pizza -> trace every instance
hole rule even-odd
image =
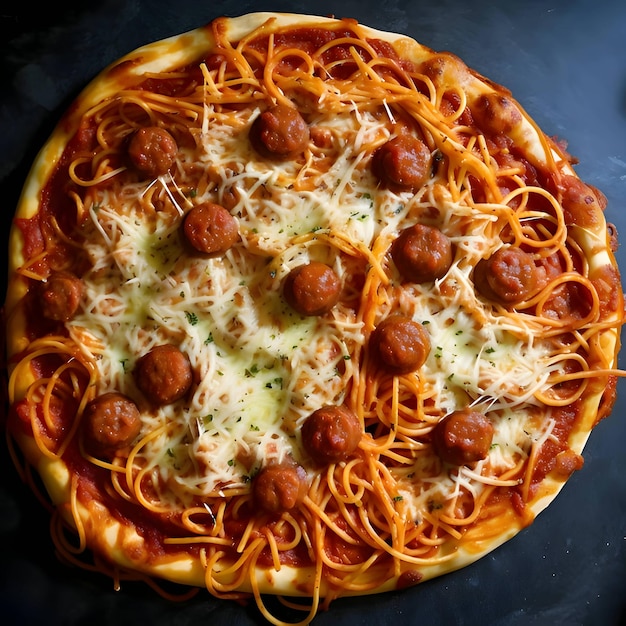
[[[606,219],[603,193],[579,179],[565,144],[544,134],[508,90],[475,72],[453,54],[436,52],[408,37],[373,29],[352,20],[279,13],[256,13],[217,20],[199,29],[142,47],[107,68],[86,87],[60,121],[32,166],[13,220],[5,310],[10,413],[7,428],[14,460],[32,484],[40,479],[53,510],[52,537],[61,558],[121,579],[167,580],[226,599],[253,599],[268,622],[283,623],[265,607],[267,594],[301,607],[305,624],[337,597],[402,589],[473,563],[532,523],[583,462],[582,450],[594,426],[611,412],[620,371],[616,367],[624,305],[616,258],[617,232]]]

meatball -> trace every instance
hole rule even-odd
[[[362,433],[360,422],[354,413],[344,406],[336,406],[330,405],[318,409],[306,418],[301,428],[302,444],[310,456],[318,463],[332,463],[347,459],[357,447]]]
[[[275,463],[267,466],[260,471],[253,480],[253,497],[258,506],[271,513],[279,513],[293,509],[304,499],[307,490],[306,475],[302,467],[292,463]]]
[[[295,268],[285,278],[283,286],[283,295],[288,304],[299,313],[306,316],[323,315],[332,309],[338,302],[341,292],[341,281],[332,268],[320,262],[313,261]]]
[[[81,279],[69,272],[65,271],[57,271],[52,273],[45,283],[43,283],[39,296],[41,306],[44,317],[56,321],[68,321],[73,318],[79,307],[84,290],[84,285]]]
[[[415,191],[424,185],[430,177],[432,168],[432,156],[430,150],[423,141],[411,135],[401,135],[393,138],[384,144],[375,152],[372,165],[374,173],[383,184],[403,190]]]
[[[451,241],[446,235],[436,228],[420,224],[417,224],[402,231],[391,247],[391,256],[398,270],[404,279],[411,282],[420,283],[429,282],[442,277],[446,274],[452,264],[453,258]]]
[[[537,290],[539,286],[539,273],[532,256],[528,253],[519,248],[510,246],[498,249],[492,256],[479,262],[474,271],[474,278],[475,286],[482,295],[505,304],[517,304],[531,297]]]
[[[136,405],[131,399],[120,393],[110,392],[99,396],[86,405],[83,417],[82,426],[87,448],[97,454],[101,453],[107,455],[113,454],[117,450],[130,445],[140,433],[141,425],[140,413]]]
[[[496,93],[489,93],[481,96],[477,99],[472,109],[473,117],[478,126],[486,133],[501,134],[507,134],[514,130],[522,121],[522,115],[519,109],[513,100],[507,96]]]
[[[492,443],[494,429],[491,423],[483,413],[469,409],[463,409],[451,413],[442,419],[434,428],[431,434],[433,447],[437,455],[445,462],[459,466],[476,462],[486,458]]]
[[[303,151],[308,144],[310,136],[309,127],[297,109],[291,106],[280,104],[267,109],[254,120],[250,130],[250,140],[254,148],[263,156],[286,158]]]
[[[138,129],[132,136],[128,145],[128,154],[131,162],[137,170],[149,177],[154,178],[167,173],[174,163],[176,158],[178,147],[174,137],[163,128],[152,126]]]
[[[176,347],[169,344],[157,346],[141,357],[135,366],[134,373],[136,384],[150,402],[156,406],[160,406],[172,403],[181,398],[188,392],[192,383],[192,371],[188,357]]]
[[[235,244],[239,237],[237,221],[224,207],[211,203],[203,203],[192,208],[187,214],[183,222],[183,231],[187,240],[196,251],[211,255],[222,254]]]
[[[430,351],[430,338],[423,325],[406,316],[397,314],[384,319],[376,328],[370,338],[370,344],[374,357],[381,362],[382,366],[394,374],[405,374],[416,370],[423,365]]]

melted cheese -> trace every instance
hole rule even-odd
[[[143,433],[160,432],[147,440],[140,453],[160,479],[153,482],[170,486],[160,499],[174,507],[198,495],[206,496],[244,487],[263,462],[288,456],[308,465],[299,445],[298,424],[320,405],[343,402],[353,370],[351,355],[367,338],[353,311],[340,309],[325,317],[303,318],[290,309],[280,295],[280,282],[292,267],[314,258],[326,261],[343,277],[350,259],[328,246],[322,235],[341,233],[371,250],[379,237],[390,241],[403,226],[429,215],[452,239],[459,254],[447,275],[433,286],[387,284],[389,302],[397,301],[428,328],[433,349],[419,375],[443,414],[472,403],[497,414],[497,431],[491,456],[474,471],[478,475],[510,467],[529,450],[528,416],[534,393],[546,385],[545,348],[522,328],[511,329],[477,300],[469,275],[474,264],[500,242],[490,231],[498,216],[488,209],[478,214],[446,190],[445,180],[435,177],[416,195],[379,189],[368,165],[373,149],[390,136],[387,119],[349,106],[329,116],[320,115],[312,122],[330,138],[330,155],[310,153],[304,165],[298,161],[270,162],[258,158],[251,149],[246,131],[260,110],[245,108],[227,115],[206,105],[193,148],[181,149],[176,166],[176,184],[170,175],[146,183],[93,190],[89,211],[93,232],[85,244],[94,268],[85,276],[87,307],[69,325],[71,335],[98,358],[100,392],[117,389],[136,399],[143,409]],[[172,341],[188,354],[197,382],[187,403],[150,409],[129,375],[137,359],[154,345]],[[215,200],[226,203],[238,221],[242,241],[221,258],[193,257],[183,250],[180,222],[191,205]],[[480,482],[461,472],[451,478],[420,467],[419,456],[410,474],[425,475],[424,481],[400,480],[400,493],[407,495],[404,514],[418,519],[421,511],[453,501],[460,488],[480,490]],[[162,209],[153,212],[147,198],[157,195]],[[470,214],[474,220],[471,232],[461,226]]]

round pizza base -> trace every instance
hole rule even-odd
[[[54,132],[37,158],[25,185],[16,216],[27,220],[38,212],[39,193],[48,175],[60,157],[69,139],[76,131],[79,118],[96,103],[114,94],[134,76],[139,81],[143,73],[181,65],[197,58],[212,47],[214,42],[210,28],[205,27],[139,48],[104,70],[81,94]],[[79,503],[78,510],[89,547],[121,567],[142,572],[186,585],[205,587],[205,572],[203,566],[184,551],[152,560],[134,559],[132,555],[142,553],[141,547],[135,549],[143,540],[136,532],[121,526],[100,503],[89,508]],[[515,515],[512,510],[503,508],[501,516],[484,522],[466,534],[461,547],[453,547],[435,563],[427,562],[417,567],[425,580],[462,568],[480,558],[511,538],[530,523],[556,496],[565,483],[563,476],[549,475],[526,507],[524,516]],[[20,436],[18,444],[42,478],[53,503],[69,523],[73,524],[69,509],[71,476],[64,462],[43,457],[29,436]],[[279,572],[270,568],[256,571],[256,583],[261,593],[308,597],[314,593],[315,571],[284,565]],[[273,19],[273,27],[322,25],[329,24],[329,18],[275,13],[256,13],[222,21],[230,41],[236,41]],[[20,305],[28,289],[27,283],[18,278],[10,281],[6,299],[8,352],[11,357],[28,347]],[[570,448],[580,455],[595,422],[603,391],[586,396],[584,412],[570,442]],[[533,121],[526,116],[514,140],[538,163],[546,162],[545,141]],[[371,36],[392,43],[400,55],[419,63],[433,52],[407,37],[368,28]],[[476,97],[480,94],[503,90],[470,70],[463,77],[463,89]],[[14,228],[10,240],[10,273],[14,274],[23,262],[21,234]],[[590,249],[596,241],[602,252],[594,258],[599,263],[613,262],[607,241],[597,242],[598,234],[589,232],[588,237]],[[363,581],[364,591],[347,592],[356,595],[382,592],[397,589],[398,577],[389,578],[386,584],[373,589],[367,588],[367,574]],[[616,355],[619,348],[619,333],[614,330],[604,334],[604,353]],[[23,371],[12,389],[16,399],[23,397],[34,378]],[[551,159],[565,161],[555,146]],[[318,593],[323,597],[328,590],[323,579]],[[238,589],[244,592],[253,592],[248,581]],[[567,163],[561,166],[572,171]],[[616,356],[610,366],[615,367]]]

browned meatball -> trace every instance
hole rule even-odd
[[[224,253],[237,242],[239,235],[237,221],[224,207],[211,203],[203,203],[192,208],[187,214],[183,222],[183,231],[186,238],[193,248],[200,252],[212,255]]]
[[[259,115],[254,121],[250,130],[250,139],[253,146],[261,155],[274,157],[285,158],[303,151],[308,144],[310,135],[308,125],[296,108],[288,105],[279,104],[268,109]]]
[[[157,177],[164,174],[171,168],[175,161],[178,149],[177,143],[171,134],[163,128],[152,126],[139,129],[132,135],[128,147],[128,154],[133,166],[148,177]]]
[[[99,396],[86,405],[83,417],[82,426],[87,447],[91,452],[109,455],[120,449],[130,445],[139,434],[141,427],[140,413],[136,405],[131,399],[120,393],[110,392]]]
[[[190,388],[192,383],[192,371],[188,357],[176,347],[168,344],[155,347],[139,359],[134,370],[134,376],[138,387],[152,404],[160,406],[172,403],[184,396]]]
[[[305,449],[316,462],[323,463],[337,462],[348,458],[356,449],[361,438],[361,425],[356,415],[345,406],[334,406],[330,405],[318,409],[308,416],[301,427],[302,443]]]
[[[417,224],[402,231],[391,247],[391,256],[398,270],[404,279],[411,282],[420,283],[433,281],[444,276],[450,268],[453,258],[451,241],[446,235],[436,228],[420,224]]]
[[[338,301],[341,293],[341,281],[332,268],[320,262],[313,261],[295,268],[285,278],[283,286],[283,294],[287,302],[299,313],[307,316],[322,315],[331,310]]]
[[[379,179],[384,184],[404,190],[417,190],[425,184],[431,175],[432,167],[432,156],[430,150],[423,141],[411,135],[400,135],[388,141],[379,148],[374,155],[372,164],[374,173]]]
[[[522,115],[519,109],[512,99],[504,95],[494,93],[490,93],[479,96],[472,109],[473,117],[480,129],[487,133],[500,134],[505,134],[509,133],[522,122]]]
[[[405,374],[416,370],[423,365],[430,351],[430,338],[423,325],[404,315],[393,315],[381,321],[372,334],[370,340],[373,356],[379,360],[384,368],[394,374]]]
[[[472,463],[486,458],[492,443],[494,429],[491,423],[483,413],[469,409],[463,409],[452,413],[443,418],[434,428],[432,432],[432,444],[437,455],[445,462],[455,465],[463,465]]]
[[[58,271],[52,273],[45,283],[43,283],[39,293],[42,312],[46,318],[57,321],[68,321],[73,318],[79,307],[84,290],[84,285],[81,279],[69,272],[63,271]]]
[[[293,509],[304,499],[307,490],[306,475],[302,467],[291,463],[277,463],[266,466],[255,476],[253,484],[253,494],[256,504],[271,513],[279,513]]]
[[[537,290],[539,283],[538,269],[531,255],[518,247],[505,247],[499,249],[490,257],[478,263],[474,271],[474,283],[479,292],[488,298],[508,304],[516,304],[532,296]]]

